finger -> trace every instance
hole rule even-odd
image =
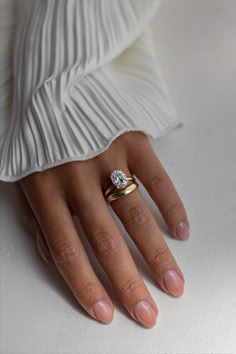
[[[41,230],[39,231],[36,237],[36,246],[39,253],[44,262],[49,263],[52,259],[52,257],[49,250],[43,234]]]
[[[140,322],[147,327],[151,327],[155,324],[157,315],[157,307],[139,273],[126,244],[114,220],[111,215],[105,200],[100,190],[96,193],[92,194],[89,200],[86,194],[78,190],[73,194],[78,196],[72,199],[73,209],[77,211],[81,223],[96,256],[98,260],[109,277],[122,302],[133,319]]]
[[[53,196],[47,197],[41,187],[41,194],[37,193],[37,202],[31,194],[31,203],[43,231],[54,261],[65,280],[71,289],[74,295],[82,307],[94,318],[106,323],[112,322],[113,314],[114,310],[112,302],[100,281],[97,277],[89,261],[87,254],[79,237],[72,218],[66,203],[55,191]]]
[[[177,238],[183,240],[187,240],[189,237],[189,223],[185,208],[172,182],[152,148],[147,138],[145,136],[140,142],[133,151],[129,154],[130,158],[130,166],[133,172],[143,184],[158,207],[163,217],[167,224],[172,235]]]
[[[40,226],[33,212],[31,207],[28,202],[24,192],[19,183],[17,181],[15,184],[15,188],[20,205],[21,206],[23,222],[24,224],[28,229],[36,238],[36,245],[39,253],[42,259],[47,263],[49,263],[52,258],[46,242]]]
[[[134,192],[118,200],[112,202],[111,205],[113,209],[123,224],[125,228],[149,265],[153,272],[158,283],[163,290],[175,296],[181,296],[184,290],[184,277],[165,241],[146,203],[138,189],[137,188]]]
[[[36,228],[37,220],[35,217],[33,212],[25,196],[24,192],[21,187],[19,183],[18,182],[14,184],[17,196],[18,199],[21,207],[22,216],[24,224],[29,230],[30,232],[34,233]]]

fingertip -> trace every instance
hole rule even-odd
[[[101,300],[96,303],[93,308],[96,318],[102,322],[107,324],[112,322],[113,320],[114,311],[113,310],[108,302],[104,300]]]
[[[163,282],[167,291],[168,292],[172,295],[178,297],[182,295],[184,291],[184,282],[179,275],[175,270],[170,270],[166,272],[163,277]]]
[[[188,240],[190,237],[190,232],[189,223],[187,221],[183,221],[178,224],[177,225],[172,231],[172,235],[177,239],[184,241]]]
[[[138,303],[137,303],[134,309],[134,313],[137,320],[145,326],[149,328],[155,326],[157,317],[157,314],[152,305],[147,301],[142,301]]]

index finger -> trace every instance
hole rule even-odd
[[[106,323],[112,322],[113,317],[114,307],[110,298],[99,279],[97,277],[91,265],[86,252],[76,229],[70,212],[66,202],[56,192],[54,196],[50,196],[50,200],[44,197],[37,196],[37,203],[31,195],[31,203],[39,223],[42,229],[53,259],[63,277],[71,289],[74,295],[82,307],[94,318]]]

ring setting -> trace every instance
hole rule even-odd
[[[122,188],[126,187],[128,183],[128,180],[126,174],[120,170],[113,170],[110,176],[112,182],[115,187],[119,189]]]
[[[126,176],[126,175],[122,170],[118,169],[117,170],[113,170],[111,174],[110,173],[110,178],[113,184],[109,186],[105,192],[104,196],[109,204],[110,203],[115,200],[119,199],[127,195],[135,190],[138,186],[138,184],[133,176]],[[130,180],[132,183],[128,184]]]

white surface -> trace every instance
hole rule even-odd
[[[236,84],[236,23],[235,19],[236,1],[206,0],[202,1],[176,0],[165,0],[155,24],[159,58],[179,115],[183,117],[185,124],[184,129],[178,129],[154,143],[157,153],[173,180],[185,203],[191,223],[191,239],[187,242],[180,242],[165,235],[166,239],[184,273],[186,280],[185,293],[179,300],[166,295],[157,288],[148,268],[133,245],[129,242],[130,248],[142,276],[159,308],[159,316],[156,326],[151,329],[146,329],[132,320],[123,308],[100,267],[95,266],[115,304],[115,315],[112,324],[104,325],[90,318],[78,305],[53,266],[44,265],[38,257],[32,241],[19,223],[20,210],[15,202],[13,184],[0,183],[1,286],[1,353],[187,353],[236,353],[236,160],[235,156],[236,146],[236,106],[235,102]],[[156,208],[147,196],[152,212],[157,215]],[[95,264],[92,255],[90,260]]]

